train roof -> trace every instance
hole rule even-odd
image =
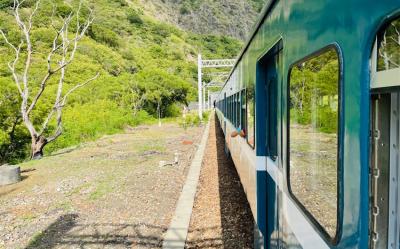
[[[274,3],[278,1],[279,0],[268,0],[266,4],[265,4],[261,13],[258,19],[258,20],[253,27],[251,34],[245,43],[245,44],[238,56],[234,65],[231,71],[230,72],[228,77],[224,84],[223,89],[231,77],[242,58],[245,53],[249,47],[253,39],[262,25],[266,17],[269,13]]]

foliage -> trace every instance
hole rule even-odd
[[[134,10],[129,10],[127,13],[127,18],[131,24],[135,24],[140,25],[144,23],[144,22],[139,14],[140,13],[138,13]]]
[[[64,119],[69,120],[74,120],[74,122],[67,122],[64,128],[65,135],[61,137],[52,144],[49,144],[47,148],[47,152],[51,152],[57,150],[73,145],[76,145],[82,142],[90,141],[106,134],[114,134],[120,131],[127,126],[135,126],[151,118],[145,111],[140,111],[136,116],[132,116],[126,109],[119,107],[116,103],[109,100],[99,100],[91,103],[81,105],[77,105],[66,109],[64,113]]]
[[[179,125],[185,129],[189,128],[190,127],[199,126],[201,122],[201,121],[197,113],[195,112],[191,112],[180,118],[178,120]]]
[[[63,111],[64,134],[46,148],[47,153],[97,138],[103,135],[119,132],[126,126],[133,126],[155,118],[157,114],[158,103],[163,117],[179,116],[182,110],[181,106],[196,100],[197,69],[196,64],[196,55],[200,52],[207,58],[234,57],[240,49],[241,43],[234,39],[212,35],[203,35],[188,33],[171,25],[158,21],[141,10],[142,6],[135,2],[129,4],[124,0],[115,1],[105,0],[88,0],[88,4],[94,8],[95,21],[88,35],[81,41],[76,54],[76,59],[69,67],[66,82],[66,91],[76,84],[100,71],[101,77],[70,96],[67,107]],[[0,39],[0,111],[0,163],[7,162],[15,163],[26,158],[29,148],[30,138],[20,120],[18,107],[21,100],[15,93],[15,87],[6,63],[12,60],[12,55],[5,45],[4,41]],[[77,8],[78,1],[44,0],[35,18],[32,34],[35,46],[39,48],[36,54],[35,65],[30,69],[31,78],[36,84],[31,91],[36,91],[45,68],[46,59],[44,55],[49,51],[54,33],[50,24],[53,3],[56,3],[56,15],[67,16],[69,11]],[[0,28],[12,37],[11,42],[19,44],[18,28],[9,12],[12,1],[0,0]],[[35,109],[34,124],[37,128],[42,123],[54,100],[57,82],[52,81]],[[32,6],[33,0],[24,5],[26,14]],[[49,132],[56,126],[53,119]],[[194,116],[193,123],[198,123]]]
[[[0,0],[0,9],[4,9],[11,8],[13,5],[13,0]]]
[[[250,0],[250,1],[254,6],[258,12],[260,12],[264,6],[266,1],[264,0]]]
[[[111,47],[115,47],[113,48],[119,47],[120,43],[119,42],[119,38],[117,34],[111,30],[107,28],[97,24],[98,25],[92,25],[90,28],[88,33],[91,38],[100,43],[103,43],[110,46]]]

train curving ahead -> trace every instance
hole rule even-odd
[[[261,239],[260,247],[268,248],[341,249],[400,249],[400,0],[305,0],[273,0],[268,2],[251,38],[240,55],[216,102],[216,112],[225,136],[227,153],[231,155],[239,174],[254,216]]]

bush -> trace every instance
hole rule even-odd
[[[144,23],[142,19],[139,14],[135,11],[131,9],[130,9],[127,14],[127,18],[130,23],[133,24],[142,25]]]
[[[189,10],[188,6],[185,5],[181,7],[180,10],[180,14],[185,15],[190,13],[190,8]]]
[[[101,100],[92,103],[71,107],[65,109],[63,118],[64,120],[64,131],[62,136],[58,138],[55,142],[50,144],[45,148],[47,152],[51,152],[81,143],[93,140],[106,134],[108,135],[120,132],[128,125],[134,126],[147,121],[152,118],[144,111],[139,112],[137,116],[133,117],[130,113],[123,109],[118,107],[116,103],[108,100]]]
[[[170,105],[166,108],[166,111],[165,116],[168,117],[177,117],[181,115],[182,113],[182,108],[176,104],[175,103]]]
[[[116,0],[116,2],[118,2],[121,7],[123,7],[128,6],[128,2],[127,4],[126,0]]]
[[[201,121],[197,113],[196,112],[192,112],[187,114],[186,115],[186,116],[178,119],[178,124],[185,129],[186,129],[189,127],[199,126],[201,123]]]
[[[12,8],[14,4],[14,1],[12,0],[0,0],[0,9],[1,9],[4,10],[2,9]]]
[[[118,35],[113,31],[103,26],[95,24],[93,24],[89,29],[88,34],[91,38],[98,42],[102,43],[114,48],[119,47],[120,44]]]
[[[167,38],[171,33],[171,31],[169,25],[161,23],[157,24],[153,24],[155,25],[152,27],[152,33],[157,36],[159,36],[163,38]]]
[[[72,8],[65,4],[61,4],[63,5],[58,5],[57,8],[57,13],[61,16],[65,18],[66,17],[72,12],[73,12]]]

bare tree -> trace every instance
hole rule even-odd
[[[128,104],[131,107],[133,116],[136,116],[143,105],[146,99],[146,94],[142,92],[136,83],[135,85],[129,87],[129,92],[130,94],[128,96]]]
[[[15,52],[15,59],[7,64],[9,68],[21,99],[21,104],[20,109],[22,120],[29,131],[32,140],[31,149],[32,150],[31,159],[37,159],[43,157],[43,148],[49,143],[57,139],[63,133],[62,116],[62,111],[66,104],[68,96],[77,89],[86,85],[90,82],[98,78],[99,73],[83,82],[75,84],[72,88],[67,91],[64,88],[65,77],[67,68],[74,60],[79,41],[83,38],[86,32],[94,19],[92,9],[89,9],[89,15],[83,23],[79,22],[81,18],[80,14],[83,3],[81,1],[77,10],[75,13],[71,12],[67,17],[58,17],[61,21],[61,25],[56,25],[55,7],[53,10],[52,23],[55,33],[51,48],[47,55],[47,69],[43,77],[40,82],[35,82],[30,76],[30,69],[33,62],[32,58],[34,50],[31,38],[31,33],[33,25],[33,19],[39,8],[41,0],[37,0],[33,9],[27,17],[23,18],[21,15],[21,6],[26,0],[14,0],[13,14],[22,36],[20,43],[16,46],[10,42],[3,30],[0,31],[7,45]],[[31,115],[42,96],[51,78],[53,78],[58,81],[58,85],[54,103],[46,118],[40,126],[40,128],[36,128],[32,121]],[[51,135],[44,135],[48,132],[49,124],[54,117],[56,121],[56,128]],[[75,17],[76,23],[75,32],[70,34],[69,29]],[[33,89],[34,83],[39,84],[38,89]],[[24,60],[20,62],[23,56]]]

